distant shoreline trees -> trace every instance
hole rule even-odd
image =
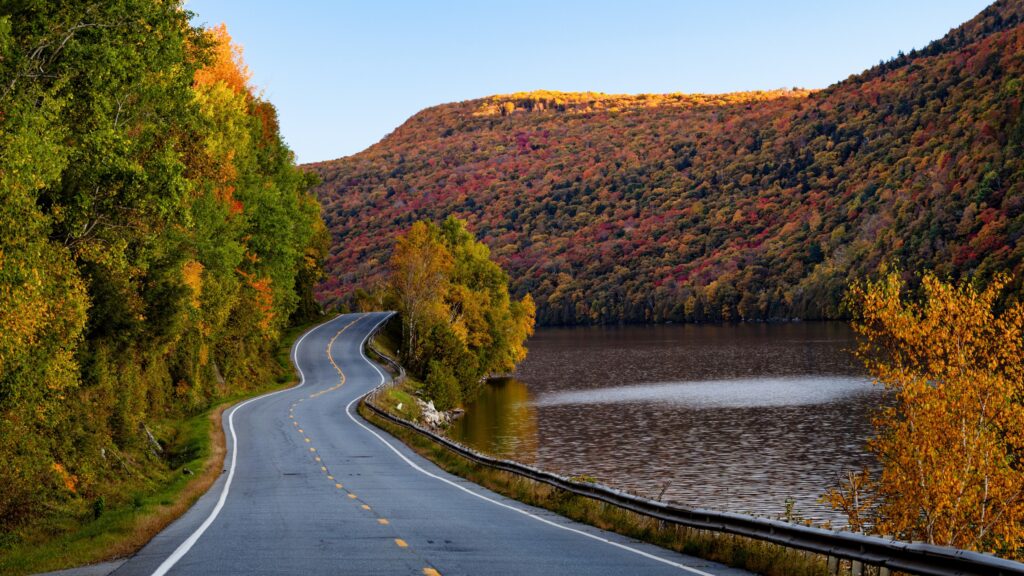
[[[406,233],[398,238],[389,265],[388,294],[399,313],[402,329],[400,355],[407,368],[424,379],[426,393],[440,410],[449,409],[473,398],[478,392],[481,379],[491,374],[511,372],[526,355],[525,339],[533,333],[535,306],[529,294],[517,302],[509,297],[507,274],[491,260],[489,248],[474,239],[461,220],[450,216],[440,226],[424,221],[414,222]]]

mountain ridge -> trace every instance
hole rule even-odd
[[[782,90],[716,95],[615,95],[542,91],[489,97],[427,108],[366,151],[349,157],[305,166],[323,179],[318,191],[334,239],[319,297],[331,303],[346,300],[357,286],[369,287],[379,280],[393,237],[416,219],[456,215],[466,220],[510,272],[516,297],[531,291],[538,305],[538,321],[549,324],[667,321],[717,321],[839,317],[841,297],[849,281],[875,271],[891,252],[907,270],[932,269],[951,278],[1019,271],[1024,249],[1018,241],[1024,226],[1020,154],[1024,128],[1020,117],[1024,2],[997,2],[939,40],[818,91]]]

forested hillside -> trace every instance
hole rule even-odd
[[[207,30],[193,27],[179,0],[3,3],[0,17],[0,464],[0,547],[19,541],[19,527],[58,516],[57,527],[91,519],[149,489],[195,455],[161,453],[161,424],[204,411],[217,399],[270,383],[280,369],[271,355],[291,318],[317,313],[311,292],[327,239],[315,198],[308,191],[314,177],[299,170],[278,132],[275,108],[255,94],[239,52],[223,27]]]
[[[320,297],[328,302],[345,301],[357,286],[371,288],[380,282],[394,237],[419,219],[463,218],[511,276],[515,298],[532,292],[540,324],[634,321],[715,321],[837,317],[842,294],[851,279],[876,271],[881,261],[893,258],[906,270],[930,269],[951,280],[973,274],[984,280],[1002,269],[1022,276],[1024,217],[1024,121],[1020,115],[1024,88],[1024,1],[999,1],[944,38],[819,91],[788,90],[711,96],[524,93],[438,106],[420,112],[378,144],[354,156],[307,166],[323,178],[318,191],[333,238]]]

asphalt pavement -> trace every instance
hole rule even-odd
[[[357,400],[384,380],[386,373],[362,354],[363,341],[388,313],[344,314],[307,332],[293,347],[293,358],[302,376],[300,386],[243,402],[225,412],[224,423],[228,447],[223,474],[197,504],[129,560],[109,565],[114,576],[155,575],[365,574],[472,575],[525,574],[699,574],[733,576],[749,573],[684,555],[584,525],[504,497],[445,472],[355,414]]]

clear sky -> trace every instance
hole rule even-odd
[[[599,91],[608,93],[719,92],[787,87],[822,88],[898,53],[923,46],[983,10],[989,0],[511,0],[291,0],[187,0],[186,7],[196,13],[194,23],[213,25],[225,22],[234,39],[242,45],[256,84],[278,108],[283,135],[302,163],[354,154],[381,139],[418,110],[437,104],[525,90]]]

